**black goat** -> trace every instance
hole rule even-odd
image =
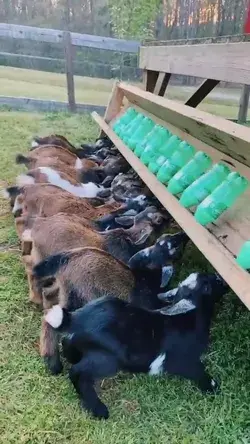
[[[226,292],[227,286],[217,274],[196,273],[183,282],[174,293],[179,300],[172,305],[153,311],[146,310],[119,299],[107,296],[98,299],[89,303],[82,308],[72,313],[56,305],[47,312],[45,319],[51,326],[59,331],[67,333],[63,341],[63,348],[66,359],[72,364],[70,371],[70,378],[80,398],[82,405],[98,419],[107,419],[109,415],[107,407],[101,402],[94,388],[95,380],[112,376],[121,370],[136,373],[140,372],[158,375],[164,372],[174,375],[182,376],[195,382],[203,392],[215,392],[218,386],[217,382],[208,374],[201,360],[201,356],[207,349],[209,338],[209,331],[215,302]]]

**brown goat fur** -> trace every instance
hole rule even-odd
[[[82,169],[83,172],[98,166],[98,164],[92,160],[86,159],[80,159],[73,153],[62,147],[58,147],[51,145],[43,145],[43,146],[36,148],[29,153],[27,157],[23,156],[17,156],[17,163],[25,163],[28,169],[34,169],[41,166],[49,166],[55,168],[63,163],[68,166],[74,169]],[[78,165],[75,164],[78,162]]]
[[[83,217],[95,220],[121,207],[121,203],[107,203],[98,207],[93,206],[92,203],[95,199],[87,198],[79,198],[64,190],[56,186],[47,184],[34,184],[23,186],[20,194],[17,198],[19,205],[23,207],[23,212],[31,217],[39,216],[44,217],[49,217],[61,212],[73,215],[74,213],[80,217]]]
[[[48,136],[42,137],[35,137],[34,140],[37,144],[41,146],[51,144],[49,145],[54,145],[58,147],[62,147],[73,153],[75,153],[78,151],[77,150],[64,136],[55,134],[53,134]]]
[[[124,264],[105,252],[95,248],[78,248],[71,251],[71,257],[67,265],[61,267],[56,276],[59,290],[57,294],[55,290],[55,285],[52,285],[53,298],[50,295],[49,289],[43,293],[43,307],[46,309],[51,308],[55,303],[59,303],[63,307],[71,309],[77,309],[95,298],[106,295],[112,295],[127,300],[132,291],[134,284],[134,279],[130,269]],[[51,370],[55,373],[61,370],[58,347],[57,333],[43,319],[40,341],[40,353],[47,361],[57,359],[54,370],[50,364]]]

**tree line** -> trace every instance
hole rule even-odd
[[[248,0],[35,0],[0,0],[0,20],[3,22],[60,29],[67,29],[78,32],[114,37],[139,39],[152,38],[164,40],[194,38],[239,34],[243,32],[243,26],[246,14]]]

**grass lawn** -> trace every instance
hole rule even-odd
[[[250,386],[249,362],[250,354],[249,328],[250,314],[239,302],[236,316],[233,318],[233,303],[239,300],[232,294],[225,298],[224,304],[217,313],[212,332],[212,344],[207,359],[207,364],[211,374],[221,382],[221,393],[214,397],[203,395],[189,382],[175,378],[120,375],[114,379],[103,381],[102,397],[110,408],[110,419],[106,422],[93,421],[86,413],[81,411],[74,391],[65,374],[56,377],[50,376],[45,370],[38,353],[38,343],[41,314],[38,309],[29,303],[26,279],[21,261],[18,242],[7,203],[0,200],[0,286],[1,308],[1,382],[0,386],[1,406],[0,442],[6,444],[193,444],[250,444],[250,421],[249,408]],[[13,183],[16,176],[22,169],[14,164],[15,153],[27,151],[32,135],[54,132],[61,133],[76,143],[93,138],[97,133],[97,129],[88,116],[79,116],[34,114],[0,111],[1,187]],[[193,271],[210,269],[208,263],[195,247],[188,247],[177,274],[178,278],[183,278]]]
[[[0,95],[7,96],[37,98],[48,100],[67,101],[66,82],[66,76],[62,74],[53,73],[31,70],[2,66],[0,66]],[[76,101],[79,103],[87,103],[99,105],[106,105],[108,101],[111,90],[112,90],[113,80],[100,79],[87,77],[74,76]],[[217,87],[199,107],[201,109],[205,111],[211,112],[217,115],[232,119],[236,119],[238,114],[238,100],[240,92],[239,89],[225,89]],[[183,102],[189,98],[195,89],[191,87],[174,86],[170,84],[167,90],[166,98],[172,99]],[[248,117],[250,120],[250,107]]]

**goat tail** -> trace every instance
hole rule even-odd
[[[64,308],[63,308],[58,304],[55,305],[51,307],[47,312],[44,317],[44,319],[49,325],[55,329],[65,330],[69,327],[71,320],[71,315],[69,311]]]
[[[16,155],[16,164],[23,164],[27,166],[28,166],[30,161],[29,157],[27,157],[19,153],[19,154]]]

